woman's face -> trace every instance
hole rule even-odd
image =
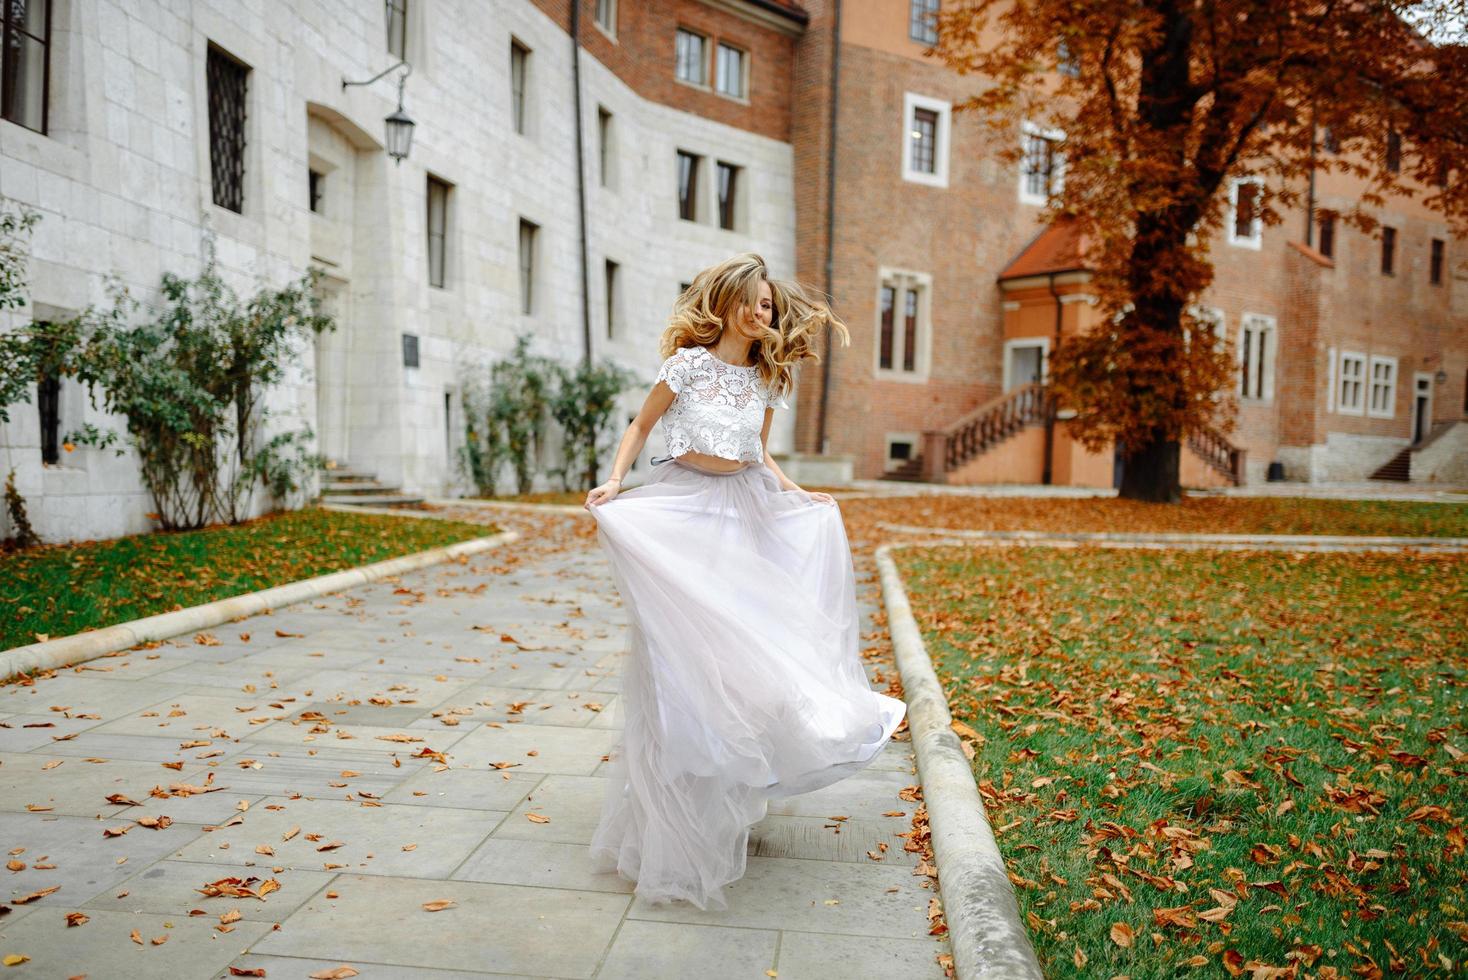
[[[740,334],[751,340],[758,340],[769,330],[773,317],[773,300],[771,287],[767,281],[760,280],[758,298],[755,310],[751,319],[747,307],[741,304],[740,309],[741,317],[737,326]]]

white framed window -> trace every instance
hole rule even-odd
[[[612,39],[616,40],[617,10],[617,0],[596,0],[594,20],[595,25]]]
[[[707,53],[708,40],[705,36],[684,28],[677,28],[675,36],[675,76],[678,80],[700,86],[706,86],[708,82],[707,75],[708,60]]]
[[[1039,126],[1025,119],[1020,126],[1023,154],[1021,161],[1019,187],[1020,203],[1044,206],[1060,191],[1063,179],[1063,155],[1059,147],[1065,136],[1061,130]]]
[[[906,91],[904,95],[902,174],[904,180],[941,187],[948,186],[948,167],[951,107],[949,102]]]
[[[880,273],[877,300],[877,322],[874,371],[878,377],[908,380],[925,380],[929,370],[931,327],[931,275],[906,271],[882,269]]]
[[[1004,342],[1002,372],[1002,387],[1005,392],[1025,385],[1045,382],[1048,377],[1048,359],[1049,339],[1045,337],[1013,338]]]
[[[889,432],[884,435],[886,447],[884,470],[891,471],[901,467],[918,456],[921,451],[921,432]]]
[[[717,47],[715,84],[716,92],[734,98],[743,100],[746,96],[746,70],[747,56],[744,51],[726,43],[720,42]]]
[[[1366,361],[1366,357],[1363,353],[1344,351],[1340,353],[1339,366],[1339,383],[1336,402],[1338,413],[1360,415],[1364,414],[1365,398],[1364,394]]]
[[[702,221],[702,209],[699,198],[699,179],[703,166],[703,156],[680,149],[676,151],[678,205],[680,220]]]
[[[1188,311],[1214,339],[1215,348],[1220,347],[1226,342],[1226,332],[1225,317],[1223,311],[1216,307],[1193,304],[1188,307]],[[1185,340],[1190,341],[1185,327]]]
[[[1256,249],[1262,248],[1262,221],[1260,217],[1260,207],[1263,190],[1262,181],[1257,177],[1234,178],[1230,184],[1228,227],[1228,241],[1231,245]]]
[[[1331,413],[1336,412],[1337,385],[1336,378],[1338,360],[1336,348],[1332,347],[1327,348],[1327,401],[1326,412]]]
[[[1372,354],[1369,360],[1369,384],[1367,413],[1370,417],[1381,418],[1394,418],[1397,381],[1398,358]]]
[[[1277,339],[1276,321],[1273,317],[1252,313],[1244,313],[1241,322],[1238,356],[1239,360],[1239,395],[1244,399],[1255,401],[1270,401],[1273,397]]]

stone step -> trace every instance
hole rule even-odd
[[[329,493],[352,494],[387,494],[397,491],[399,487],[382,484],[374,480],[350,481],[343,481],[328,479],[323,485],[323,491]]]
[[[335,504],[339,505],[380,507],[393,505],[422,503],[424,499],[422,496],[399,493],[390,493],[377,495],[355,494],[344,495],[332,494],[323,494],[319,500],[324,504]]]

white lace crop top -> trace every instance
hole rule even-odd
[[[719,359],[704,347],[693,345],[676,351],[664,361],[655,380],[665,382],[676,396],[661,419],[668,454],[675,457],[691,451],[737,460],[763,462],[763,450],[760,438],[766,407],[790,408],[785,398],[773,395],[760,377],[756,367],[733,365]]]

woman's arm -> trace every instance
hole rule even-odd
[[[781,489],[787,491],[799,491],[807,494],[813,500],[835,506],[837,501],[831,494],[821,491],[810,492],[806,491],[788,478],[779,467],[768,450],[768,437],[774,413],[773,408],[767,407],[763,426],[761,432],[761,441],[765,465],[776,475]]]
[[[588,508],[612,498],[620,491],[622,480],[641,451],[654,425],[672,403],[675,395],[665,382],[659,381],[652,388],[637,415],[628,425],[620,442],[611,467],[611,474],[607,480],[589,492],[584,506]]]

